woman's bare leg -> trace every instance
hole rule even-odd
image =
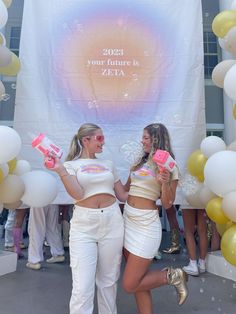
[[[200,259],[205,260],[207,253],[208,248],[207,229],[207,219],[206,214],[204,209],[198,209],[197,212],[197,227],[199,238],[199,239]]]
[[[191,260],[196,260],[196,244],[194,235],[196,226],[196,211],[199,209],[182,209],[182,214],[184,225],[184,230],[187,248],[189,256]]]
[[[153,309],[151,292],[149,291],[140,291],[138,292],[134,292],[137,306],[139,314],[151,314],[153,313]],[[127,262],[128,259],[130,254],[125,248],[124,250],[124,255]]]

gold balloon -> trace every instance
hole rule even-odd
[[[216,15],[212,23],[212,29],[214,34],[219,37],[222,38],[227,34],[230,29],[236,25],[236,11],[234,10],[225,10]]]
[[[225,224],[230,221],[229,220],[222,210],[222,198],[218,197],[211,199],[208,203],[206,207],[206,212],[210,219],[216,223],[219,224]]]
[[[204,182],[205,178],[204,179],[204,174],[202,174],[196,177],[199,182]]]
[[[196,150],[198,151],[194,151],[189,157],[187,161],[187,168],[190,174],[193,176],[197,177],[200,182],[203,182],[201,181],[204,177],[204,167],[206,163],[207,159],[202,153],[201,150]],[[199,179],[200,177],[200,180]]]
[[[3,0],[4,3],[7,8],[9,8],[11,6],[12,0]]]
[[[4,36],[1,32],[0,35],[0,45],[5,45],[6,43],[6,41]]]
[[[1,168],[0,171],[0,183],[2,183],[3,182],[5,177],[4,178],[4,174]]]
[[[9,174],[12,174],[14,171],[16,167],[17,163],[17,159],[15,158],[7,162],[9,169]]]
[[[216,222],[216,227],[217,231],[221,237],[222,237],[224,233],[226,230],[226,224],[217,224]]]
[[[218,232],[220,235],[221,237],[224,233],[224,232],[234,225],[236,225],[233,221],[229,221],[225,224],[217,224],[216,222],[216,228]]]
[[[12,76],[16,76],[20,70],[21,67],[19,58],[13,53],[12,54],[12,60],[10,64],[5,67],[0,67],[0,73],[1,75]]]
[[[233,110],[232,111],[234,119],[236,120],[236,104],[233,105]]]
[[[221,251],[223,256],[228,262],[234,266],[236,266],[236,225],[234,225],[224,232],[224,233],[221,240]]]

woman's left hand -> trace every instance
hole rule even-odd
[[[170,183],[170,172],[166,169],[164,168],[163,170],[158,173],[156,177],[157,181],[161,184]]]

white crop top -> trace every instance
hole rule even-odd
[[[94,159],[81,159],[74,160],[65,162],[64,166],[70,175],[75,175],[84,192],[83,200],[89,197],[93,196],[97,194],[109,194],[115,196],[114,189],[114,185],[119,179],[118,177],[112,161],[108,160]]]
[[[130,188],[129,195],[141,197],[156,201],[160,198],[161,194],[161,185],[157,182],[156,177],[156,165],[149,162],[147,162],[141,166],[141,168],[131,172],[130,178],[131,178]],[[174,170],[171,174],[171,180],[178,180],[179,176],[179,172],[176,166]]]

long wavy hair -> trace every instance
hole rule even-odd
[[[82,144],[82,139],[85,137],[94,135],[94,134],[96,131],[101,129],[98,125],[90,123],[86,123],[82,125],[81,126],[78,130],[77,134],[74,135],[71,142],[68,155],[67,154],[66,161],[69,161],[74,160],[79,158],[82,152],[83,142]]]
[[[155,153],[157,149],[165,150],[169,152],[171,156],[175,159],[175,158],[174,154],[172,150],[170,137],[169,133],[167,129],[163,124],[159,123],[152,123],[154,124],[150,124],[144,128],[148,133],[150,137],[151,141],[151,149],[149,153],[145,153],[145,151],[143,154],[136,164],[131,168],[131,170],[135,170],[139,168],[145,163],[148,161],[152,163],[153,163],[152,158]]]

